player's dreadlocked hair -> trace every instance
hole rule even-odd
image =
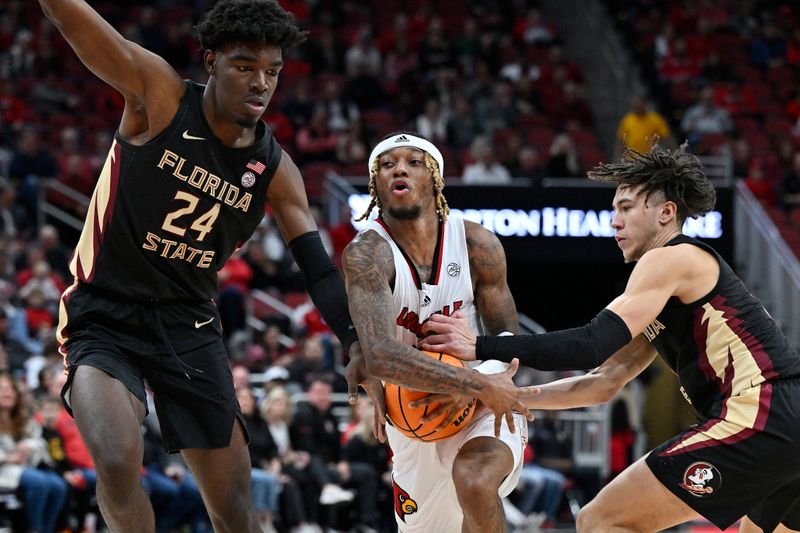
[[[646,154],[630,148],[625,151],[620,162],[600,164],[587,174],[591,180],[614,183],[619,186],[633,188],[641,186],[640,192],[645,194],[646,200],[652,192],[659,191],[663,193],[666,200],[674,202],[677,207],[677,218],[680,226],[687,217],[696,217],[704,214],[713,209],[716,199],[715,189],[704,173],[702,164],[696,156],[687,152],[687,142],[674,150],[663,149],[655,143]]]
[[[437,162],[431,155],[423,151],[423,161],[433,176],[434,194],[436,201],[437,213],[441,222],[446,221],[450,209],[442,191],[444,187],[444,181]],[[369,192],[371,196],[371,200],[366,212],[356,219],[357,222],[368,218],[373,208],[377,206],[380,214],[382,210],[380,199],[378,198],[376,181],[379,167],[379,156],[373,163],[370,169]],[[425,140],[425,137],[415,132],[409,131],[400,131],[387,134],[381,141],[387,138],[402,134],[409,134]]]
[[[284,49],[296,46],[306,40],[306,33],[295,25],[293,16],[282,8],[276,0],[221,0],[205,13],[197,28],[200,43],[203,50],[219,50],[226,45],[237,42],[258,42],[278,46]]]

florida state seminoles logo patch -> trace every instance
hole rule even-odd
[[[686,469],[683,476],[683,481],[678,485],[694,496],[700,498],[708,498],[718,491],[721,485],[721,475],[717,468],[710,463],[702,462],[695,462]]]
[[[395,480],[393,479],[394,506],[397,516],[404,522],[407,515],[414,514],[417,510],[417,504],[409,495],[405,490],[398,486]]]

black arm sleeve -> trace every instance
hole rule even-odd
[[[585,370],[597,367],[631,340],[631,334],[625,322],[616,314],[605,308],[588,324],[582,327],[535,335],[503,336],[477,336],[476,359],[495,359],[509,363],[514,357],[520,358],[520,365],[543,370]]]
[[[343,278],[340,272],[333,264],[324,248],[318,231],[312,231],[299,236],[292,240],[288,245],[305,278],[307,289],[315,305],[319,310],[326,322],[338,338],[347,351],[357,339],[357,334],[349,313],[347,296]]]

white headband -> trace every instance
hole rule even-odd
[[[444,178],[444,161],[441,153],[432,143],[425,139],[408,134],[399,134],[383,140],[373,149],[369,157],[368,170],[371,174],[375,160],[382,154],[397,147],[415,147],[431,155],[437,162],[440,174]]]

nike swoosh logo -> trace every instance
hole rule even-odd
[[[202,141],[206,140],[205,138],[194,136],[189,134],[188,130],[185,130],[182,135],[183,138],[189,140],[195,140]]]
[[[212,318],[202,322],[196,320],[195,323],[195,328],[198,329],[201,327],[210,323],[214,320],[213,316]]]

